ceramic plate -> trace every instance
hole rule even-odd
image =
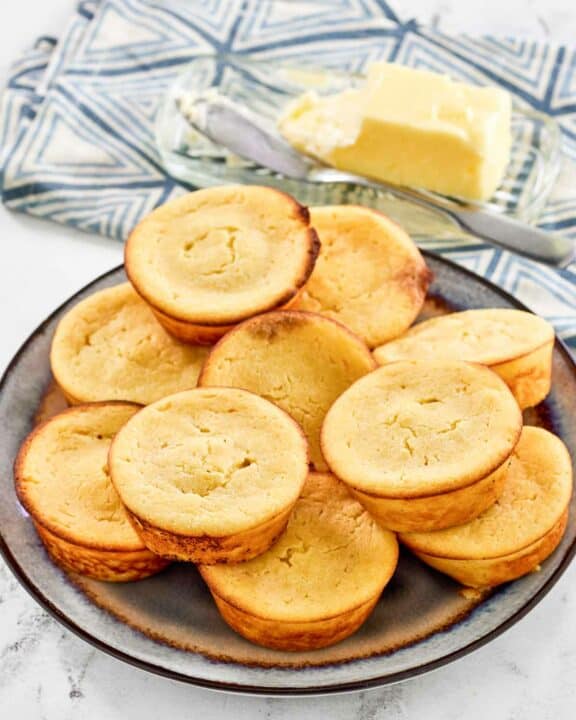
[[[149,671],[197,685],[224,690],[275,695],[320,694],[380,686],[418,675],[450,662],[495,638],[534,607],[564,572],[576,549],[576,499],[572,501],[567,532],[559,548],[542,566],[541,570],[487,595],[462,590],[456,583],[423,565],[407,553],[403,553],[396,573],[366,624],[355,635],[333,647],[311,652],[287,653],[255,647],[231,631],[220,618],[205,586],[192,565],[176,564],[156,576],[137,583],[109,584],[66,575],[50,562],[33,529],[31,521],[16,499],[13,487],[12,463],[21,441],[30,430],[42,404],[44,414],[60,402],[56,394],[46,392],[51,382],[48,357],[51,338],[58,320],[74,303],[94,291],[124,281],[122,269],[116,269],[95,280],[53,313],[24,344],[4,374],[0,392],[0,493],[0,549],[16,576],[37,601],[68,628],[106,652]],[[435,276],[425,314],[440,314],[451,310],[484,307],[522,307],[517,301],[480,278],[437,256],[425,255]],[[558,341],[555,346],[553,391],[547,401],[526,416],[526,423],[542,425],[559,435],[576,458],[576,369],[566,348]]]

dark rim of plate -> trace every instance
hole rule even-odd
[[[270,696],[289,696],[324,695],[365,690],[401,682],[444,666],[467,655],[492,641],[518,622],[544,598],[564,573],[576,553],[576,539],[572,542],[557,568],[543,586],[520,608],[509,618],[480,638],[435,660],[427,662],[412,668],[368,679],[316,687],[304,687],[278,688],[209,680],[180,673],[132,656],[107,644],[70,619],[41,592],[17,562],[3,536],[0,527],[0,553],[17,579],[27,592],[54,618],[69,630],[96,648],[131,665],[163,677],[208,689],[247,694]],[[123,266],[118,266],[99,276],[72,295],[48,316],[30,335],[16,353],[6,369],[0,381],[0,392],[18,364],[20,357],[34,339],[68,304],[94,285],[123,269]],[[433,252],[420,249],[422,254],[446,265],[496,292],[509,303],[518,309],[531,312],[525,305],[502,289],[481,276]],[[576,365],[566,345],[556,336],[555,347],[567,361],[576,381]]]

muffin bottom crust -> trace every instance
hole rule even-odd
[[[522,410],[539,404],[548,394],[551,388],[552,358],[554,339],[533,351],[527,354],[502,363],[491,365],[491,369],[499,375],[506,383],[512,392]]]
[[[399,532],[404,532],[438,530],[468,522],[478,516],[493,504],[500,496],[505,484],[508,461],[484,478],[466,487],[435,495],[412,498],[394,498],[372,495],[349,486],[350,491],[385,529]]]
[[[559,544],[566,528],[568,517],[568,508],[550,530],[541,538],[516,552],[494,558],[468,559],[442,558],[412,550],[423,562],[450,576],[462,584],[471,587],[491,587],[516,579],[537,569],[540,563],[546,559],[556,548]]]
[[[159,322],[169,334],[182,342],[200,345],[212,345],[242,321],[239,319],[238,323],[226,325],[203,325],[197,324],[171,316],[150,305],[152,311]],[[288,302],[271,310],[280,310],[297,309],[301,295],[301,291],[298,291]]]
[[[144,579],[164,569],[171,562],[156,555],[146,548],[126,551],[97,549],[80,545],[61,538],[38,523],[34,523],[37,532],[54,562],[65,569],[97,580],[111,582],[124,582]]]
[[[262,554],[274,543],[284,530],[288,521],[293,504],[267,521],[245,531],[225,536],[188,536],[174,533],[155,526],[127,509],[128,515],[135,529],[149,550],[166,559],[206,564],[242,562]]]
[[[304,651],[318,649],[332,645],[344,639],[355,632],[371,613],[379,598],[379,592],[374,598],[359,606],[333,617],[307,622],[290,622],[260,617],[235,606],[218,595],[211,589],[212,596],[225,622],[234,630],[252,642],[268,648],[287,651]]]

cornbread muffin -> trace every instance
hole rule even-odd
[[[414,326],[401,337],[374,350],[375,359],[381,364],[408,359],[458,359],[487,365],[502,377],[511,389],[521,408],[531,407],[542,401],[550,391],[554,334],[552,326],[543,319],[531,313],[512,309],[478,309],[454,313],[431,319]]]
[[[133,417],[117,435],[110,450],[109,464],[112,480],[134,524],[146,545],[155,553],[168,558],[206,563],[243,561],[264,552],[282,532],[306,478],[308,462],[306,441],[299,427],[285,412],[262,398],[240,389],[230,388],[193,389],[170,396],[146,407]]]
[[[517,578],[535,569],[558,545],[566,527],[568,508],[572,490],[572,467],[568,451],[560,439],[546,430],[535,427],[525,427],[507,470],[504,489],[497,503],[471,522],[454,528],[428,533],[416,532],[401,535],[402,541],[424,561],[466,585],[475,586],[492,586]]]
[[[107,456],[113,436],[138,409],[138,405],[119,402],[104,402],[67,409],[36,428],[23,443],[15,463],[15,480],[18,497],[31,516],[38,532],[53,560],[66,569],[98,580],[127,581],[144,578],[162,569],[168,563],[148,550],[132,526],[107,473]]]
[[[418,249],[403,229],[375,210],[359,206],[343,205],[311,208],[311,221],[321,240],[321,251],[312,275],[303,292],[299,308],[324,314],[343,323],[365,340],[371,348],[400,335],[411,325],[422,308],[431,275]]]
[[[229,386],[245,388],[270,400],[290,414],[302,427],[309,443],[311,460],[316,471],[327,468],[320,449],[319,434],[324,416],[336,398],[353,382],[375,368],[376,364],[365,344],[341,324],[318,314],[293,311],[283,311],[258,316],[240,325],[215,345],[205,363],[198,382],[199,386]]]
[[[125,252],[126,272],[137,291],[149,304],[167,330],[184,341],[213,342],[236,324],[256,314],[283,307],[293,302],[312,271],[319,249],[319,242],[315,231],[310,227],[308,210],[288,195],[272,188],[252,186],[226,186],[200,190],[171,201],[155,210],[136,226],[128,239]]]
[[[200,571],[208,585],[224,620],[236,631],[251,641],[264,646],[285,650],[310,650],[334,644],[355,632],[368,616],[395,570],[398,559],[398,546],[394,534],[381,528],[333,475],[311,473],[291,516],[285,533],[266,553],[248,562],[232,565],[200,566]]]
[[[514,397],[501,378],[485,367],[457,361],[400,361],[382,367],[358,381],[340,396],[329,411],[323,424],[321,439],[324,456],[332,471],[350,486],[354,494],[387,529],[402,531],[439,529],[471,520],[496,501],[502,489],[502,465],[507,462],[519,438],[522,426],[522,416]]]
[[[52,343],[50,359],[53,375],[70,404],[109,400],[121,400],[147,404],[174,392],[195,387],[200,369],[208,351],[205,347],[187,345],[172,338],[160,325],[147,305],[127,282],[95,293],[79,303],[64,316],[57,327]]]

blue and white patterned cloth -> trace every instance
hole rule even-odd
[[[373,59],[386,59],[448,73],[469,81],[501,84],[528,105],[557,117],[564,134],[563,167],[556,187],[540,218],[541,226],[576,237],[576,49],[522,40],[449,36],[399,18],[384,0],[88,0],[81,2],[60,39],[40,37],[32,50],[15,64],[0,109],[0,166],[3,203],[13,209],[122,240],[142,215],[181,190],[163,171],[154,140],[154,117],[161,96],[188,61],[198,55],[219,52],[257,53],[261,58],[326,57],[345,69],[357,70]],[[498,284],[549,319],[569,345],[576,349],[576,264],[560,272],[481,243],[461,246],[451,243],[438,251]]]

